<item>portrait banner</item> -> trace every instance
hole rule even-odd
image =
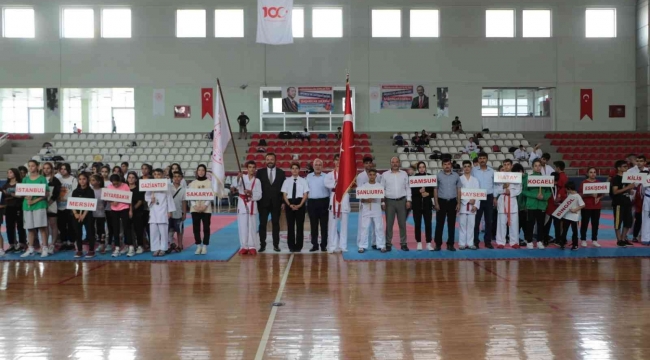
[[[333,87],[321,87],[315,86],[307,87],[289,86],[283,89],[282,98],[282,111],[288,113],[306,113],[331,112],[333,109]]]
[[[449,117],[449,91],[448,87],[438,87],[436,93],[437,99],[436,104],[437,111],[436,116],[439,117]]]
[[[380,86],[381,102],[381,109],[429,109],[429,97],[426,93],[426,89],[423,85],[401,84],[386,84]]]

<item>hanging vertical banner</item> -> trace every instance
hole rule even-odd
[[[379,87],[370,87],[370,112],[371,114],[375,114],[380,113],[381,107],[381,91]]]
[[[165,114],[165,90],[163,89],[154,89],[153,96],[153,116],[164,116]]]
[[[580,120],[582,120],[586,115],[589,119],[593,121],[593,94],[592,89],[581,89],[580,92],[581,101],[580,110]]]
[[[258,0],[258,16],[257,35],[256,42],[259,43],[274,45],[293,44],[292,21],[292,16],[293,0]]]
[[[449,117],[449,91],[448,87],[437,87],[437,117]]]
[[[202,113],[201,118],[203,119],[207,114],[214,119],[214,109],[213,88],[201,88],[202,102]]]

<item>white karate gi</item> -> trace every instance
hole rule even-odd
[[[641,241],[646,244],[650,243],[650,187],[646,187],[644,190],[644,195],[642,217],[642,228]]]
[[[385,248],[385,233],[383,219],[383,213],[381,207],[381,199],[372,199],[371,203],[360,202],[360,212],[359,216],[362,224],[358,231],[361,235],[360,239],[357,244],[360,249],[368,249],[368,238],[370,235],[370,230],[374,228],[374,233],[376,237],[373,242],[380,249]],[[364,188],[375,188],[384,189],[381,185],[376,183],[375,185],[366,184]]]
[[[459,247],[467,247],[474,246],[474,231],[476,212],[472,212],[472,208],[469,204],[470,200],[461,200],[460,209],[458,214],[459,230]],[[473,189],[480,189],[480,184],[477,178],[472,176],[468,179],[463,173],[460,177],[462,188]],[[474,206],[478,209],[480,208],[480,200],[475,200]]]
[[[238,182],[239,199],[237,209],[238,216],[237,216],[239,235],[240,245],[242,249],[256,249],[258,245],[259,241],[258,227],[257,223],[258,219],[258,211],[257,202],[262,198],[262,188],[261,183],[254,177],[251,181],[247,174]],[[252,197],[248,198],[244,195],[246,190],[252,190]]]
[[[366,171],[365,170],[358,175],[356,181],[357,187],[361,187],[369,182],[369,179]],[[362,218],[360,215],[358,218],[357,244],[359,244],[361,240]],[[375,245],[376,238],[373,233],[375,228],[371,228],[369,231],[369,236],[371,239],[371,245]],[[377,173],[376,176],[376,180],[375,180],[377,184],[381,184],[381,178],[382,180],[381,174]]]
[[[343,198],[341,203],[335,204],[335,190],[339,172],[335,170],[326,175],[324,181],[324,185],[332,191],[330,199],[328,233],[328,244],[327,248],[330,253],[338,250],[347,251],[348,220],[350,211],[349,194],[346,193]],[[340,233],[337,229],[340,222]]]
[[[174,212],[176,209],[171,188],[169,186],[167,191],[151,192],[149,191],[145,193],[145,200],[149,207],[150,216],[149,221],[151,238],[150,240],[151,252],[161,251],[166,251],[168,248],[168,231],[169,213]]]
[[[508,216],[510,217],[510,224],[509,228],[510,234],[510,245],[519,244],[519,217],[517,196],[521,194],[522,187],[521,184],[509,184],[510,196],[504,194],[503,184],[497,183],[494,187],[494,196],[498,196],[497,206],[498,212],[498,218],[496,238],[497,245],[505,245],[506,239]],[[510,206],[508,210],[508,201]]]

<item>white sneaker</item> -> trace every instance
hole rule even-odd
[[[50,254],[54,254],[55,250],[55,248],[54,244],[50,244],[48,247],[48,253]]]
[[[427,246],[427,250],[432,251],[434,250],[433,245],[432,247],[431,243],[428,243]]]
[[[29,247],[20,257],[22,258],[30,256],[34,254],[34,249],[33,247]]]
[[[421,251],[422,249],[422,243],[418,242],[417,245],[417,251]]]
[[[120,249],[119,247],[115,247],[113,254],[112,252],[112,257],[119,257],[120,253]]]
[[[602,246],[597,242],[599,241],[592,241],[592,245],[593,247],[597,247],[598,248]]]
[[[202,251],[203,245],[199,244],[200,245],[196,245],[197,248],[195,252],[195,255],[201,255]]]
[[[343,249],[340,249],[341,252],[348,252],[347,248]]]
[[[207,254],[207,245],[204,245],[202,246],[201,255],[203,255]]]
[[[537,246],[538,249],[541,250],[545,249],[545,247],[543,243],[538,241]]]
[[[112,250],[112,246],[109,244],[108,243],[105,247],[104,251],[107,252],[111,252]]]
[[[127,255],[125,256],[130,257],[131,257],[135,255],[135,250],[133,246],[129,246],[128,249]]]
[[[587,241],[582,241],[581,243],[581,247],[587,247],[588,245]]]
[[[0,249],[0,257],[4,256],[5,255],[5,251],[2,249]]]
[[[48,256],[48,249],[47,247],[43,247],[41,251],[41,257],[44,258]]]
[[[124,246],[120,252],[120,254],[124,254],[128,253],[129,249],[129,246]],[[117,247],[116,248],[117,250]]]
[[[528,242],[530,243],[526,243],[528,244],[526,245],[527,249],[534,249],[534,244],[532,242]]]
[[[142,254],[144,251],[144,249],[140,246],[139,245],[136,251],[136,254]]]

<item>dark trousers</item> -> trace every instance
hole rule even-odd
[[[149,220],[150,216],[150,212],[149,210],[145,210],[144,212],[143,210],[143,222],[144,222],[143,226],[143,230],[144,230],[143,234],[146,233],[147,235],[147,239],[149,239],[151,238],[150,231]]]
[[[450,246],[454,246],[455,233],[456,211],[457,201],[455,198],[447,200],[438,198],[440,210],[436,214],[435,242],[436,246],[442,246],[442,235],[446,217],[448,234],[447,245]]]
[[[259,214],[259,227],[260,247],[265,249],[266,245],[267,230],[267,225],[269,214],[271,215],[272,227],[272,231],[273,247],[279,247],[279,241],[281,208],[281,204],[274,204],[272,203],[267,206],[258,206]]]
[[[126,247],[132,245],[131,235],[130,231],[127,230],[131,228],[131,220],[129,216],[129,209],[125,209],[120,211],[111,211],[112,223],[112,242],[115,247],[120,247],[120,224],[124,230],[124,243]]]
[[[94,219],[91,212],[89,212],[84,219],[83,222],[80,222],[74,218],[73,214],[72,218],[74,229],[74,233],[76,244],[77,251],[83,251],[83,229],[85,226],[86,234],[86,239],[88,239],[89,247],[89,251],[95,251],[95,236]]]
[[[290,251],[301,251],[303,246],[305,211],[305,207],[303,206],[296,210],[292,210],[288,207],[286,207],[287,228],[288,234],[287,239],[287,243]],[[299,205],[303,198],[297,198],[289,200],[292,205]]]
[[[546,214],[544,210],[527,210],[528,220],[527,218],[528,236],[530,236],[526,238],[527,244],[532,242],[535,225],[537,225],[537,241],[543,241],[544,237],[544,222]]]
[[[633,236],[636,240],[637,239],[640,233],[642,225],[642,220],[643,222],[642,216],[642,212],[635,212],[635,220],[633,228]]]
[[[144,230],[145,232],[144,225],[145,227],[144,215],[142,211],[134,211],[132,219],[133,232],[135,235],[135,242],[134,246],[144,246]],[[127,231],[131,231],[130,229]]]
[[[57,224],[60,236],[60,240],[63,242],[73,242],[75,233],[73,221],[75,220],[71,210],[59,210],[57,214]]]
[[[533,235],[528,233],[527,220],[527,211],[523,210],[525,211],[519,211],[519,231],[523,230],[524,238],[524,239],[528,239]]]
[[[101,218],[97,217],[99,218],[93,218],[94,220],[94,226],[97,238],[101,240],[101,236],[105,236],[105,229],[106,219],[105,217]]]
[[[319,225],[321,232],[321,241],[320,250],[326,250],[327,246],[329,211],[328,209],[329,205],[329,198],[324,198],[320,199],[308,199],[308,204],[307,209],[309,216],[311,231],[311,241],[313,249],[319,247],[318,241]]]
[[[109,245],[112,241],[113,237],[113,212],[108,210],[106,212],[105,210],[106,222],[107,233],[106,236],[107,242]],[[119,228],[118,231],[119,233]]]
[[[560,245],[566,245],[567,241],[567,236],[569,228],[570,226],[572,230],[572,245],[577,247],[578,243],[578,228],[577,226],[578,222],[565,219],[562,219],[562,232]]]
[[[211,220],[211,213],[205,213],[193,212],[192,214],[191,212],[192,218],[193,232],[195,240],[195,245],[209,245],[211,230],[210,232]],[[201,223],[203,226],[203,240],[201,240]]]
[[[480,207],[477,211],[475,220],[474,235],[474,243],[477,248],[480,242],[479,237],[480,225],[483,215],[485,219],[485,232],[484,239],[485,245],[491,244],[492,238],[492,227],[494,206],[493,201],[493,194],[488,194],[486,200],[480,200]]]
[[[550,230],[551,224],[553,224],[554,230],[554,238],[556,239],[560,237],[562,233],[561,228],[562,222],[557,218],[551,215],[548,220],[545,224],[544,229],[544,244],[547,245],[550,238]]]
[[[415,229],[415,238],[418,243],[422,242],[421,241],[421,231],[422,219],[424,219],[425,233],[425,240],[427,244],[432,242],[432,208],[425,209],[416,207],[411,210],[413,210],[413,217]]]
[[[580,232],[580,236],[581,240],[585,241],[589,224],[591,222],[591,241],[597,241],[598,237],[598,232],[601,209],[582,209],[581,212],[582,219]]]
[[[8,240],[9,244],[14,245],[16,244],[16,233],[18,233],[18,240],[20,244],[27,244],[26,235],[26,231],[24,230],[23,217],[23,213],[21,207],[7,207],[5,212],[6,220],[6,233]]]

